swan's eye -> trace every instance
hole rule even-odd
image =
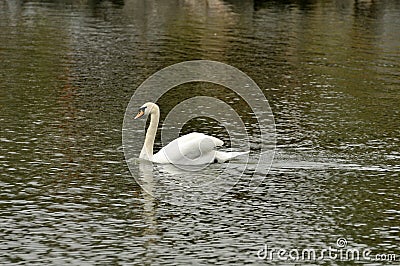
[[[147,106],[144,106],[138,109],[138,113],[137,114],[134,118],[135,119],[142,117],[145,113],[145,108],[146,110]]]
[[[146,113],[144,112],[145,108],[145,107],[139,109],[137,115],[133,118],[136,119],[141,117]]]

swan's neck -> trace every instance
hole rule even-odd
[[[153,158],[153,149],[155,138],[157,131],[159,120],[159,110],[158,108],[154,108],[153,112],[151,112],[150,120],[150,124],[147,130],[147,131],[144,144],[140,155],[140,158],[146,159],[151,161]]]

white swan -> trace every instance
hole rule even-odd
[[[157,153],[153,155],[153,147],[158,126],[160,113],[158,105],[154,103],[149,102],[140,107],[135,119],[145,116],[150,115],[150,124],[146,134],[145,141],[142,149],[139,158],[148,160],[157,163],[167,164],[168,163],[184,165],[194,165],[207,164],[215,162],[224,162],[241,155],[246,154],[250,152],[228,152],[216,151],[215,148],[223,145],[223,141],[217,138],[200,133],[194,132],[180,137],[174,140],[164,147]]]

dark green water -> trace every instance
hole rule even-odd
[[[372,249],[372,254],[397,254],[397,262],[387,262],[391,266],[400,262],[400,139],[400,3],[394,0],[378,1],[124,1],[0,1],[0,94],[1,98],[0,211],[0,264],[6,264],[140,265],[179,264],[289,264],[281,261],[270,262],[257,258],[257,252],[266,244],[274,248],[334,248],[339,237],[347,238],[349,248]],[[176,206],[155,200],[141,190],[128,170],[121,147],[121,130],[125,109],[136,88],[153,73],[171,64],[194,59],[216,60],[237,67],[256,81],[268,99],[275,117],[277,136],[276,158],[264,182],[257,191],[248,192],[241,182],[219,200],[194,207]],[[191,89],[184,87],[166,95],[159,101],[163,118],[174,103],[197,94],[216,95],[235,105],[235,96],[222,89],[194,85]],[[218,124],[189,122],[185,131],[218,132]],[[311,262],[318,265],[346,265],[353,262],[331,260]],[[379,261],[361,261],[360,264],[381,265]],[[243,117],[251,128],[251,118]]]

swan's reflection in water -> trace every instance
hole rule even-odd
[[[157,241],[158,235],[155,204],[156,199],[152,196],[152,192],[154,188],[152,169],[152,163],[145,160],[140,160],[143,162],[138,162],[138,164],[140,171],[143,175],[143,180],[147,181],[143,183],[142,188],[148,193],[143,193],[143,214],[144,222],[146,226],[143,233],[146,237],[143,243],[143,246],[146,250],[145,254],[146,260],[149,264],[153,264],[152,248]]]
[[[131,171],[137,182],[148,194],[157,199],[163,201],[176,205],[193,205],[203,202],[215,200],[221,197],[226,193],[239,181],[246,166],[247,165],[239,161],[223,164],[211,164],[206,167],[202,166],[196,166],[180,168],[179,165],[165,164],[155,164],[149,161],[135,158],[130,160]]]

